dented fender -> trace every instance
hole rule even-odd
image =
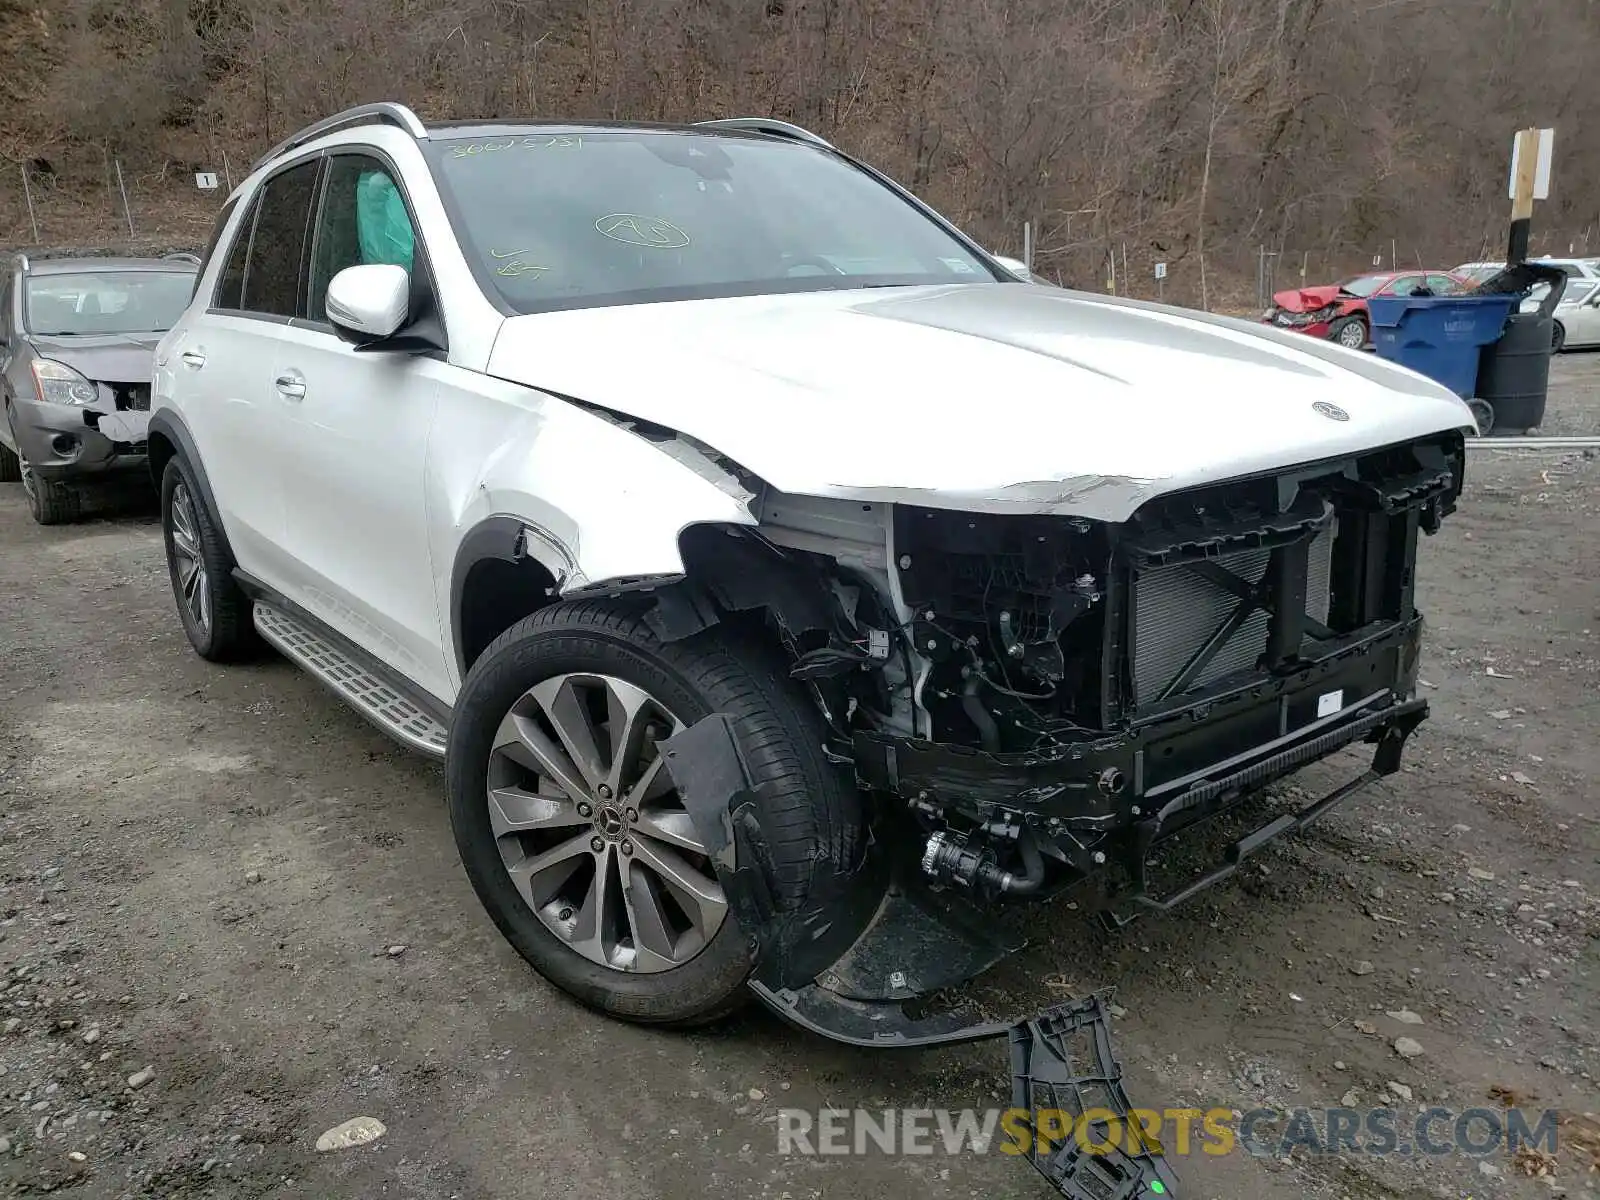
[[[527,556],[546,569],[563,595],[646,580],[670,580],[685,572],[678,539],[687,528],[704,523],[755,525],[746,493],[728,473],[690,446],[651,441],[614,420],[573,402],[515,384],[485,379],[477,394],[456,395],[445,419],[451,423],[450,456],[430,456],[427,475],[429,534],[439,612],[454,623],[461,582],[474,563],[486,557]]]

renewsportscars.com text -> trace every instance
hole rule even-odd
[[[1557,1114],[1552,1110],[1431,1107],[1420,1112],[1335,1107],[1237,1110],[1225,1108],[1132,1109],[1124,1116],[1101,1108],[1078,1115],[1056,1109],[780,1109],[777,1115],[778,1153],[810,1155],[1030,1153],[1072,1141],[1091,1153],[1152,1150],[1170,1156],[1248,1154],[1278,1158],[1296,1150],[1308,1154],[1385,1156],[1513,1155],[1526,1146],[1554,1154],[1557,1148]]]

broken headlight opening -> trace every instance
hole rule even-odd
[[[1294,327],[1310,325],[1333,320],[1338,314],[1339,305],[1330,304],[1313,311],[1296,312],[1279,310],[1277,314],[1280,324]]]
[[[759,528],[690,530],[683,541],[690,583],[659,592],[649,618],[664,639],[688,636],[722,620],[760,619],[774,630],[828,725],[828,754],[872,800],[872,831],[860,863],[844,864],[849,885],[780,911],[763,873],[768,835],[731,721],[715,713],[662,743],[667,768],[709,854],[749,948],[753,990],[787,1021],[835,1040],[867,1047],[917,1047],[1008,1036],[1029,1042],[1028,1062],[1046,1062],[1044,1023],[977,1024],[956,1012],[908,1009],[975,977],[1023,944],[994,913],[1002,902],[1050,897],[1097,874],[1108,882],[1103,918],[1114,925],[1172,907],[1228,877],[1267,842],[1315,821],[1373,780],[1398,771],[1404,743],[1428,711],[1415,692],[1422,619],[1413,606],[1416,544],[1453,510],[1463,479],[1464,445],[1460,433],[1160,497],[1117,524],[1072,517],[1001,515],[763,496]],[[1311,805],[1277,816],[1229,845],[1217,863],[1168,895],[1153,895],[1145,874],[1153,849],[1306,765],[1359,742],[1373,746],[1370,767]],[[1073,1160],[1034,1161],[1067,1196],[1135,1195],[1166,1168],[1156,1160],[1131,1162],[1112,1180]]]

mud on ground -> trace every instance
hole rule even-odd
[[[281,660],[219,670],[191,654],[172,610],[151,502],[126,496],[80,526],[39,529],[10,485],[0,492],[0,1194],[96,1197],[496,1197],[576,1194],[632,1198],[973,1197],[1042,1199],[1052,1193],[1021,1163],[1004,1155],[779,1157],[777,1108],[1004,1105],[1008,1070],[1002,1046],[879,1056],[839,1050],[758,1015],[690,1036],[612,1024],[563,1000],[514,957],[479,908],[455,860],[437,769],[396,748]],[[1475,453],[1462,510],[1424,547],[1418,598],[1430,621],[1423,675],[1435,713],[1413,741],[1406,768],[1177,914],[1105,935],[1067,900],[1035,914],[1034,945],[976,990],[982,1007],[1015,1015],[1088,988],[1116,987],[1116,1040],[1136,1102],[1152,1107],[1489,1106],[1508,1093],[1533,1108],[1600,1110],[1596,934],[1600,932],[1600,648],[1600,459]],[[1600,1181],[1576,1124],[1565,1128],[1551,1179],[1530,1179],[1531,1160],[1275,1157],[1197,1155],[1175,1162],[1187,1197],[1459,1197],[1595,1195]],[[1600,356],[1565,356],[1545,432],[1600,432]],[[317,1154],[317,1134],[356,1114],[382,1119],[388,1133],[367,1147]],[[1364,765],[1353,751],[1294,780],[1282,801],[1303,801]],[[1396,1038],[1419,1042],[1421,1056],[1400,1058]]]

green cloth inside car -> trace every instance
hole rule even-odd
[[[362,264],[398,265],[410,272],[413,266],[414,236],[401,194],[392,180],[383,171],[362,172],[357,184],[356,205],[359,244]]]

